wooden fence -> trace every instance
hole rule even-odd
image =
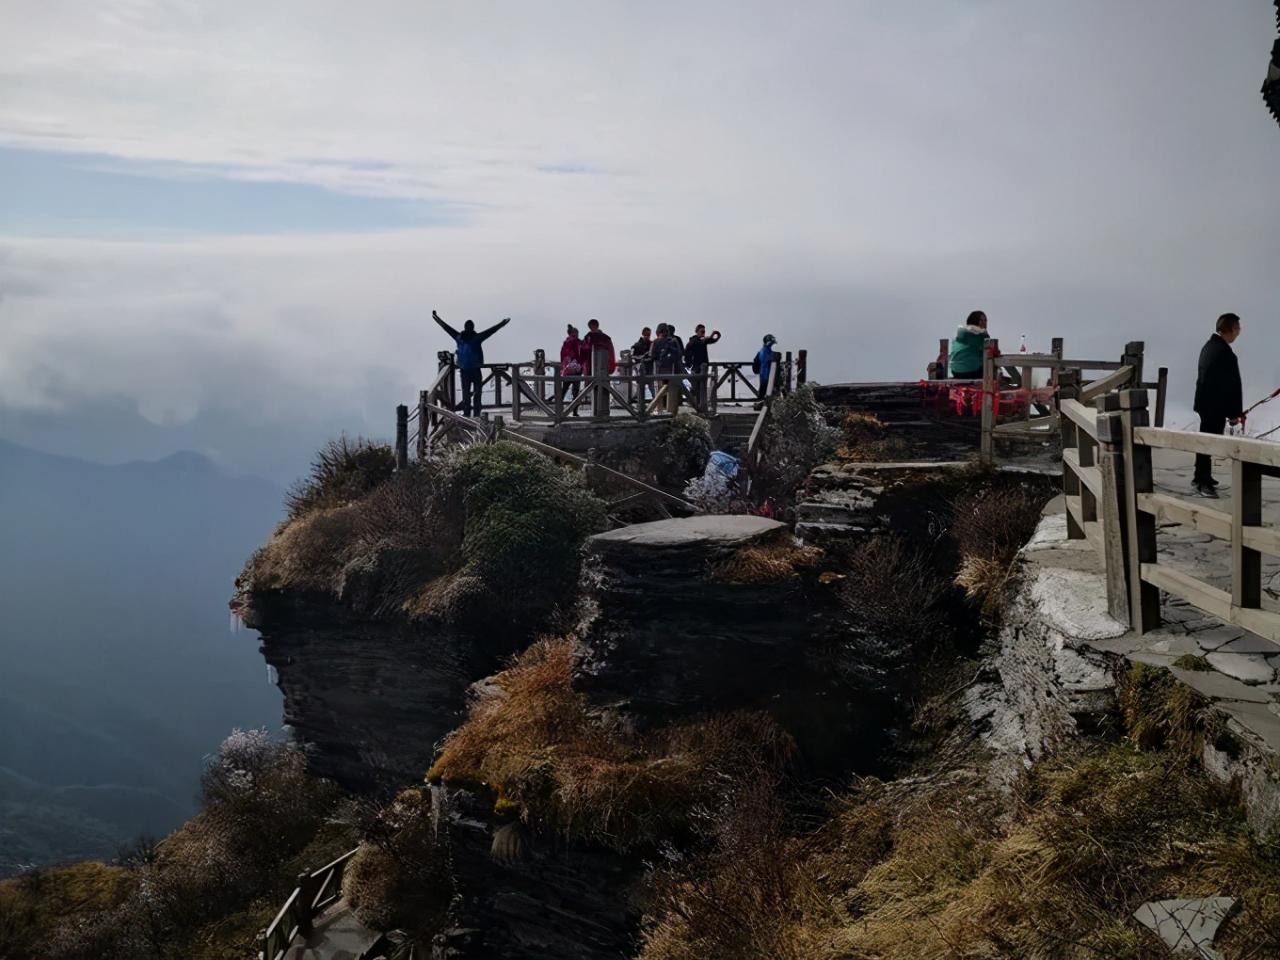
[[[258,937],[260,960],[283,960],[295,939],[310,936],[315,919],[323,910],[340,899],[342,881],[346,866],[357,849],[353,849],[312,873],[299,875],[297,885],[271,923]],[[375,956],[371,949],[364,956]]]
[[[1144,345],[1141,341],[1129,342],[1119,361],[1067,359],[1063,355],[1063,339],[1054,337],[1050,353],[1000,355],[998,339],[989,341],[983,364],[980,460],[987,465],[994,463],[996,439],[1042,442],[1057,439],[1062,402],[1068,399],[1089,405],[1095,398],[1124,386],[1153,390],[1156,394],[1157,423],[1162,426],[1167,388],[1167,368],[1160,368],[1156,381],[1142,381]],[[1015,399],[1016,415],[1000,423],[1000,400],[1003,396]],[[1041,389],[1033,386],[1034,372],[1039,369],[1049,370],[1048,382]],[[1085,374],[1100,374],[1096,379],[1086,379]],[[1064,462],[1064,474],[1070,469]]]
[[[1065,499],[1069,539],[1088,539],[1099,552],[1105,569],[1109,613],[1142,634],[1161,625],[1161,590],[1227,623],[1280,643],[1280,614],[1262,608],[1262,555],[1280,557],[1280,532],[1264,523],[1262,512],[1262,477],[1280,477],[1280,444],[1264,440],[1212,435],[1150,426],[1148,389],[1128,387],[1095,396],[1092,408],[1073,398],[1061,400]],[[1229,509],[1154,491],[1152,450],[1165,449],[1226,459],[1232,471]],[[1159,524],[1183,525],[1230,543],[1230,590],[1222,589],[1186,571],[1157,563]]]

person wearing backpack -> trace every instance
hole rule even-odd
[[[761,347],[752,362],[752,371],[760,376],[760,396],[762,401],[766,398],[768,391],[769,377],[771,368],[776,361],[776,353],[773,348],[777,341],[775,336],[767,333],[763,338]]]
[[[455,342],[457,364],[460,370],[463,395],[463,412],[466,417],[479,416],[481,408],[481,388],[484,360],[482,344],[489,337],[510,322],[510,318],[505,318],[490,328],[477,332],[473,321],[468,318],[461,333],[446,324],[433,308],[432,318]]]
[[[670,328],[667,324],[659,324],[651,351],[653,356],[654,370],[656,376],[679,374],[683,373],[683,350],[680,341],[671,335]],[[657,387],[657,393],[661,393],[663,389],[672,389],[678,392],[682,389],[679,380],[671,377],[661,380],[661,385]]]

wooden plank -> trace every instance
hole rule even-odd
[[[1102,520],[1101,530],[1102,550],[1106,575],[1108,610],[1113,618],[1127,625],[1130,616],[1126,574],[1122,508],[1123,488],[1123,461],[1115,443],[1100,445],[1097,470],[1099,475],[1100,489],[1097,493]],[[1118,414],[1107,414],[1112,419]]]
[[[1087,521],[1083,519],[1083,510],[1080,496],[1063,495],[1068,517],[1077,525],[1081,532],[1081,537],[1076,539],[1087,539],[1091,546],[1101,554],[1103,547],[1103,540],[1100,522],[1095,520]]]
[[[1231,598],[1228,592],[1211,586],[1184,572],[1164,564],[1141,563],[1141,576],[1143,581],[1179,598],[1224,621],[1229,621],[1231,616]]]
[[[1135,428],[1134,441],[1148,447],[1176,450],[1189,453],[1202,453],[1225,459],[1236,459],[1269,467],[1280,467],[1280,444],[1272,441],[1151,427]]]
[[[1193,605],[1214,617],[1274,642],[1280,642],[1280,614],[1256,608],[1241,607],[1233,603],[1230,592],[1209,585],[1184,572],[1165,565],[1142,564],[1142,576],[1144,581]]]
[[[1165,412],[1167,392],[1168,371],[1167,367],[1159,367],[1156,385],[1156,403],[1154,415],[1154,425],[1158,428],[1163,428],[1165,423]]]
[[[981,418],[980,461],[983,466],[990,467],[994,459],[994,435],[993,430],[995,425],[994,396],[998,387],[995,357],[998,350],[998,341],[994,338],[989,340],[983,355],[983,381],[981,401]]]
[[[1161,522],[1174,522],[1228,541],[1231,536],[1231,514],[1205,505],[1184,500],[1168,494],[1141,493],[1136,496],[1138,509],[1153,515]]]
[[[1153,477],[1151,449],[1135,442],[1135,433],[1148,423],[1147,395],[1141,390],[1128,390],[1121,394],[1124,473],[1127,577],[1130,600],[1130,628],[1142,634],[1158,627],[1161,621],[1159,590],[1142,578],[1142,564],[1155,564],[1157,556],[1156,523],[1153,514],[1138,509],[1137,496],[1153,493]]]
[[[1060,405],[1060,411],[1063,416],[1069,419],[1081,429],[1090,437],[1096,438],[1097,431],[1096,422],[1096,410],[1090,406],[1086,406],[1076,399],[1063,399]]]
[[[1080,456],[1078,450],[1064,450],[1062,455],[1065,467],[1071,470],[1086,488],[1096,497],[1102,496],[1102,478],[1098,466],[1088,466],[1080,464]]]
[[[1121,368],[1102,378],[1093,381],[1082,387],[1078,400],[1083,404],[1091,404],[1096,397],[1101,396],[1123,386],[1130,381],[1133,375],[1133,369],[1127,366],[1122,366]]]
[[[1234,459],[1231,464],[1232,470],[1232,604],[1240,608],[1256,608],[1261,606],[1261,554],[1245,544],[1245,531],[1261,526],[1262,520],[1261,474],[1257,465]]]

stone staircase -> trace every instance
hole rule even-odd
[[[717,448],[739,457],[744,456],[758,413],[751,411],[735,412],[719,412],[720,432],[716,441]]]

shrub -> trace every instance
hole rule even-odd
[[[653,456],[654,475],[659,485],[676,489],[682,488],[690,478],[700,476],[704,470],[713,447],[709,424],[704,418],[689,414],[679,414],[669,422],[661,438],[655,445]]]
[[[826,555],[820,548],[813,546],[802,546],[792,542],[789,536],[770,544],[743,547],[711,569],[710,578],[713,582],[749,585],[762,585],[779,583],[798,576],[802,572],[815,571],[821,564]]]
[[[408,789],[401,792],[388,804],[373,811],[365,823],[366,838],[344,872],[343,894],[358,917],[373,930],[405,929],[419,935],[428,933],[443,923],[452,892],[446,856],[440,847],[432,817],[430,792],[422,789]]]
[[[897,659],[906,659],[922,644],[938,642],[951,636],[956,625],[947,601],[952,588],[947,577],[936,565],[929,549],[914,546],[899,537],[877,536],[846,549],[839,567],[844,575],[837,588],[842,604],[855,616],[858,626],[894,645],[889,654]]]
[[[496,615],[536,624],[574,593],[579,569],[579,551],[586,536],[605,529],[605,507],[579,480],[542,455],[511,442],[468,447],[446,465],[442,482],[449,488],[452,500],[461,504],[464,519],[460,576],[476,578],[486,586]]]
[[[495,681],[495,686],[472,705],[467,721],[446,739],[428,778],[491,788],[506,811],[518,804],[522,818],[547,824],[568,836],[588,839],[621,851],[690,835],[704,816],[728,803],[744,785],[778,772],[793,753],[792,741],[764,715],[734,713],[639,735],[610,715],[590,708],[585,697],[572,688],[573,672],[581,651],[573,640],[541,640],[523,653]]]
[[[309,475],[294,485],[286,494],[286,505],[289,517],[295,520],[314,510],[340,507],[359,499],[392,476],[395,470],[395,455],[390,445],[360,438],[348,439],[345,434],[321,447],[312,463]]]
[[[836,451],[838,432],[826,423],[824,407],[818,403],[812,386],[806,384],[791,393],[774,397],[762,440],[764,455],[756,474],[756,494],[759,499],[770,497],[781,503],[789,503],[815,466],[829,459]]]

